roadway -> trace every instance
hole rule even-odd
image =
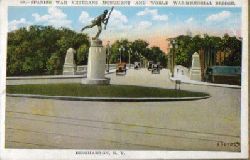
[[[140,150],[188,150],[201,151],[205,150],[214,151],[240,151],[240,89],[229,88],[200,85],[182,84],[180,89],[207,92],[211,95],[211,98],[196,101],[168,102],[101,102],[79,101],[67,101],[47,99],[38,99],[11,97],[7,97],[6,102],[6,148],[52,148],[61,149],[65,148],[78,149],[117,149]],[[114,73],[107,76],[111,78],[111,84],[142,85],[169,88],[174,88],[174,84],[169,80],[168,70],[162,70],[160,74],[152,74],[148,71],[144,69],[136,70],[130,69],[125,76],[116,76]]]

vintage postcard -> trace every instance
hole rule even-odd
[[[248,159],[248,0],[101,0],[0,0],[0,21],[1,93],[0,105],[1,109],[1,146],[0,159],[227,159]]]

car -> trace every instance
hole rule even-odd
[[[140,67],[140,62],[134,62],[134,69],[139,69]]]
[[[160,71],[163,67],[160,62],[157,62],[157,64],[159,65]]]
[[[158,64],[152,64],[152,69],[151,73],[154,74],[160,74],[160,65]]]
[[[123,63],[117,63],[116,68],[116,74],[118,74],[116,75],[121,74],[125,75],[126,73],[126,63],[122,62]]]
[[[153,61],[148,61],[148,67],[147,68],[149,71],[152,70]]]

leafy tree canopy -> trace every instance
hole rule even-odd
[[[130,62],[132,65],[135,61],[139,61],[143,58],[149,61],[160,62],[165,68],[167,64],[167,58],[164,52],[158,47],[152,46],[154,47],[149,47],[149,43],[145,41],[140,39],[133,41],[129,41],[126,39],[121,39],[123,40],[118,40],[114,42],[111,46],[110,50],[111,52],[110,59],[110,63],[115,63],[119,62],[121,56],[121,61],[129,63],[129,59],[130,57]]]
[[[78,33],[66,28],[55,29],[54,27],[50,26],[38,26],[34,25],[29,27],[28,29],[24,28],[19,29],[8,33],[8,40],[7,63],[7,76],[20,75],[50,74],[61,74],[67,49],[69,48],[73,48],[80,51],[78,57],[82,58],[86,56],[86,50],[89,46],[88,38],[86,34]],[[77,61],[78,64],[82,63],[86,63],[86,58],[81,61]]]
[[[207,64],[212,65],[218,65],[215,63],[217,55],[218,56],[223,57],[223,64],[219,65],[240,66],[241,64],[241,47],[242,43],[241,40],[240,40],[235,37],[231,37],[227,34],[226,33],[223,37],[209,36],[208,34],[204,34],[203,38],[199,35],[195,35],[194,37],[191,37],[187,35],[182,35],[175,38],[176,42],[176,47],[170,49],[170,53],[176,52],[175,53],[176,57],[174,62],[178,65],[182,65],[186,67],[190,67],[192,62],[192,54],[201,50],[203,50],[205,54],[206,58]],[[223,52],[223,55],[219,55],[217,54],[222,54]]]

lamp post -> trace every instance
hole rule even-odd
[[[124,53],[125,49],[122,45],[121,45],[119,49],[120,55],[120,62],[121,64],[121,59],[122,55],[121,57],[122,50]]]
[[[172,57],[172,77],[174,77],[174,73],[175,63],[175,49],[179,48],[178,47],[178,46],[175,39],[172,41],[173,54]]]
[[[108,41],[106,46],[107,50],[107,58],[106,58],[108,66],[107,71],[108,73],[109,71],[109,65],[110,51],[110,41]]]
[[[142,58],[140,53],[137,51],[135,53],[139,58],[139,62],[141,68],[141,58]]]
[[[131,65],[130,57],[131,58],[132,49],[130,48],[128,52],[129,52],[129,69]]]

